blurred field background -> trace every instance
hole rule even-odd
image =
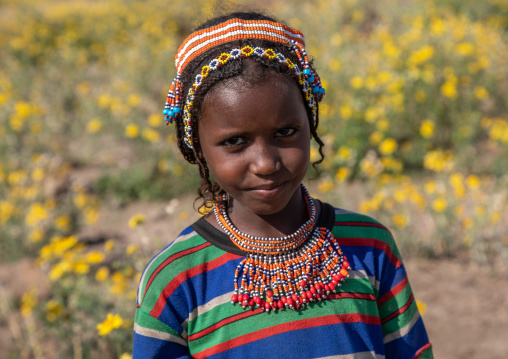
[[[198,216],[191,208],[198,180],[196,168],[186,165],[176,149],[173,128],[164,126],[161,110],[174,73],[173,54],[185,36],[198,24],[216,13],[214,2],[199,0],[102,1],[0,0],[0,357],[5,358],[130,358],[133,315],[137,283],[146,262]],[[490,299],[496,298],[496,283],[507,283],[508,236],[508,0],[439,0],[427,1],[368,0],[264,1],[255,5],[305,33],[308,49],[327,91],[321,110],[320,134],[326,144],[326,159],[320,166],[320,177],[307,181],[313,195],[341,207],[370,214],[391,228],[405,257],[411,259],[411,280],[429,288],[435,281],[421,282],[424,274],[439,279],[451,260],[461,262],[457,274],[465,294],[454,299],[458,304],[468,302],[485,277],[491,288]],[[478,340],[463,340],[456,357],[499,357],[508,351],[506,343],[487,355],[473,351]],[[445,312],[426,319],[425,312],[432,313],[433,299],[420,288],[423,319],[447,321]],[[497,307],[494,330],[508,328],[506,308]],[[465,332],[490,321],[475,317]],[[250,7],[248,2],[237,1],[237,5]],[[437,334],[433,341],[448,341]],[[508,304],[505,296],[496,303]],[[319,156],[313,148],[313,160]]]

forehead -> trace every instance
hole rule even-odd
[[[279,117],[285,113],[292,115],[296,113],[306,113],[305,107],[301,90],[293,79],[287,77],[279,74],[274,74],[271,76],[267,76],[261,81],[257,81],[253,84],[240,77],[232,78],[219,83],[211,90],[206,95],[201,109],[202,113],[200,122],[206,122],[206,120],[212,118],[220,120],[230,119],[235,120],[256,118],[258,116],[277,116]]]

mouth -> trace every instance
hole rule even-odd
[[[263,192],[266,193],[275,192],[284,186],[288,181],[287,181],[276,183],[266,184],[250,188],[249,187],[249,191]]]

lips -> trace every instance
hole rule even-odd
[[[261,185],[254,187],[248,189],[248,190],[253,191],[271,191],[275,190],[279,188],[288,182],[289,181],[285,181],[281,182],[273,183]]]

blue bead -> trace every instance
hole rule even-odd
[[[322,86],[320,89],[320,93],[324,94],[325,92],[325,90]]]
[[[318,87],[316,86],[317,87],[313,87],[312,90],[313,93],[318,93],[320,91]]]
[[[162,111],[163,115],[169,115],[170,110],[166,108]]]
[[[307,69],[303,69],[303,74],[306,75],[310,75],[311,74],[310,69],[306,68]]]
[[[174,113],[180,113],[181,110],[180,107],[176,107],[173,109]]]
[[[314,82],[314,76],[309,76],[307,79],[308,82]]]

